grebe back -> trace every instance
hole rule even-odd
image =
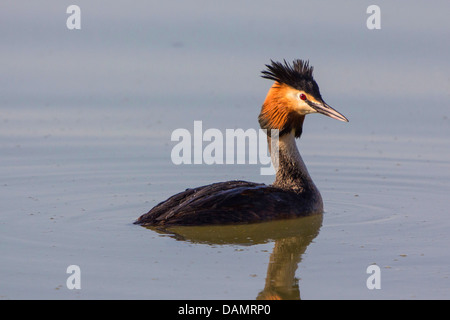
[[[272,160],[277,159],[276,178],[272,185],[268,185],[237,180],[217,183],[186,190],[169,198],[138,218],[134,223],[147,226],[199,225],[241,223],[249,223],[311,215],[323,212],[323,202],[319,191],[312,180],[296,146],[295,139],[301,136],[305,115],[311,113],[320,113],[335,119],[348,122],[347,118],[326,104],[322,98],[317,84],[313,77],[313,68],[307,61],[295,60],[292,65],[272,61],[262,73],[263,78],[275,81],[270,89],[264,102],[258,119],[262,129],[266,129]],[[271,149],[271,129],[279,130],[277,151]]]

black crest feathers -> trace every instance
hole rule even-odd
[[[308,64],[310,62],[298,59],[293,61],[292,66],[284,60],[284,64],[280,62],[275,62],[271,59],[271,64],[266,65],[267,70],[262,71],[262,77],[271,80],[288,85],[296,89],[310,93],[319,98],[320,95],[318,86],[313,77],[313,67]]]

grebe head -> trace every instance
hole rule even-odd
[[[262,71],[262,77],[271,80],[275,81],[268,93],[259,116],[259,122],[262,129],[266,129],[269,135],[271,129],[278,129],[280,136],[294,131],[295,136],[299,137],[301,134],[304,116],[311,113],[320,113],[335,119],[348,122],[347,118],[324,102],[321,95],[317,84],[313,77],[313,67],[309,65],[309,61],[298,60],[294,60],[292,67],[284,59],[284,64],[277,62],[271,61],[271,65],[266,65],[267,70]]]

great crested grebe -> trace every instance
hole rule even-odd
[[[262,106],[259,121],[261,128],[267,130],[269,146],[271,145],[270,129],[277,129],[279,133],[278,154],[274,154],[275,150],[270,149],[272,159],[278,159],[275,182],[271,185],[236,180],[216,183],[186,190],[169,198],[138,218],[134,223],[147,226],[202,225],[215,224],[250,223],[278,219],[305,216],[323,212],[323,202],[320,193],[311,178],[296,146],[295,139],[301,137],[303,122],[306,114],[320,113],[335,119],[348,122],[347,118],[326,104],[322,98],[317,84],[313,77],[313,68],[308,61],[296,60],[291,64],[271,61],[266,70],[262,71],[262,77],[274,81]]]

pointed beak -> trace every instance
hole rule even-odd
[[[308,105],[316,111],[322,114],[341,121],[348,122],[349,120],[343,115],[324,102],[322,100],[322,103],[317,103],[307,100]]]

